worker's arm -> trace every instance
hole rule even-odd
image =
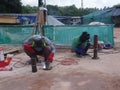
[[[52,51],[50,52],[55,53],[55,47],[53,43],[54,42],[52,42],[46,37],[44,37],[46,44],[50,46]]]

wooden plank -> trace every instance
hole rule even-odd
[[[6,56],[8,54],[18,53],[19,51],[19,49],[10,49],[12,50],[8,50],[4,51],[4,55]]]

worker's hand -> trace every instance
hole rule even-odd
[[[47,60],[51,62],[53,61],[54,53],[50,53]]]

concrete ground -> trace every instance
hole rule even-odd
[[[98,55],[99,59],[92,59],[93,55],[93,50],[91,49],[88,51],[89,55],[89,56],[78,57],[68,49],[63,50],[59,51],[56,52],[53,64],[52,63],[53,69],[49,71],[46,71],[42,70],[42,68],[41,63],[38,63],[37,66],[38,71],[36,73],[32,73],[31,70],[31,65],[30,65],[26,62],[30,60],[30,59],[24,52],[14,55],[13,59],[9,67],[11,67],[14,69],[11,71],[0,71],[0,90],[120,90],[120,69],[119,71],[120,63],[120,28],[115,28],[114,33],[114,35],[115,45],[113,49],[104,50],[99,51]]]

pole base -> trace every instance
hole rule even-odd
[[[92,57],[92,59],[99,59],[99,57]]]

